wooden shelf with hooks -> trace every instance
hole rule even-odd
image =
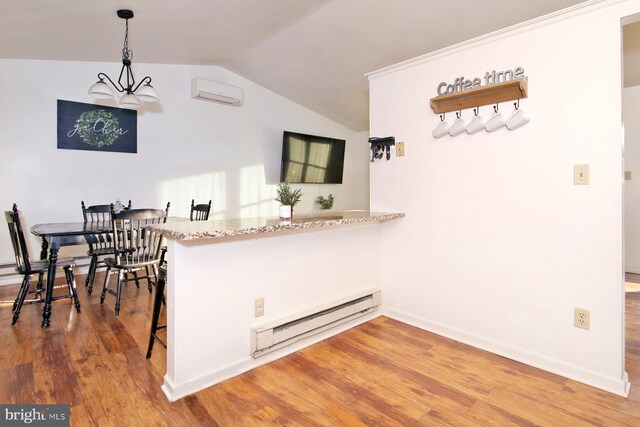
[[[438,114],[492,104],[525,98],[528,96],[528,85],[525,77],[490,85],[483,86],[478,88],[431,98],[430,105],[434,113]]]

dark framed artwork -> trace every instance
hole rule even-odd
[[[133,153],[137,153],[137,111],[62,100],[57,100],[57,149],[64,149]]]

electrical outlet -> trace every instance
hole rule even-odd
[[[396,156],[399,157],[400,157],[405,155],[405,143],[403,142],[397,142],[396,145]]]
[[[588,330],[590,329],[590,311],[585,309],[578,308],[574,308],[574,327],[583,329]]]
[[[256,299],[254,302],[254,316],[255,318],[260,317],[264,315],[264,297],[263,297]]]

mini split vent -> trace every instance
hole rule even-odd
[[[380,290],[371,289],[301,313],[256,327],[251,329],[251,355],[255,358],[293,343],[307,337],[330,329],[375,310],[380,304]]]
[[[243,101],[243,92],[242,88],[237,87],[217,82],[210,81],[199,78],[194,78],[192,81],[192,98],[202,100],[215,102],[228,105],[237,106],[241,105]]]

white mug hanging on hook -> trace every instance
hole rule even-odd
[[[445,120],[445,115],[444,113],[440,115],[440,122],[437,127],[433,130],[432,134],[434,138],[439,138],[448,134],[449,128],[449,126]]]
[[[482,116],[479,115],[479,107],[475,107],[477,108],[474,108],[474,119],[467,125],[466,130],[467,134],[472,134],[476,133],[485,128],[485,122]]]
[[[513,130],[518,128],[529,122],[530,118],[528,116],[524,111],[519,108],[519,100],[514,104],[515,110],[511,117],[506,121],[506,125],[508,129]]]
[[[466,122],[461,116],[461,110],[456,113],[457,118],[455,122],[451,126],[448,131],[449,135],[453,136],[454,137],[464,132],[465,132],[467,126]]]
[[[501,113],[498,110],[498,103],[494,107],[494,112],[493,116],[489,119],[485,125],[485,129],[489,132],[495,131],[505,126],[505,120]]]

